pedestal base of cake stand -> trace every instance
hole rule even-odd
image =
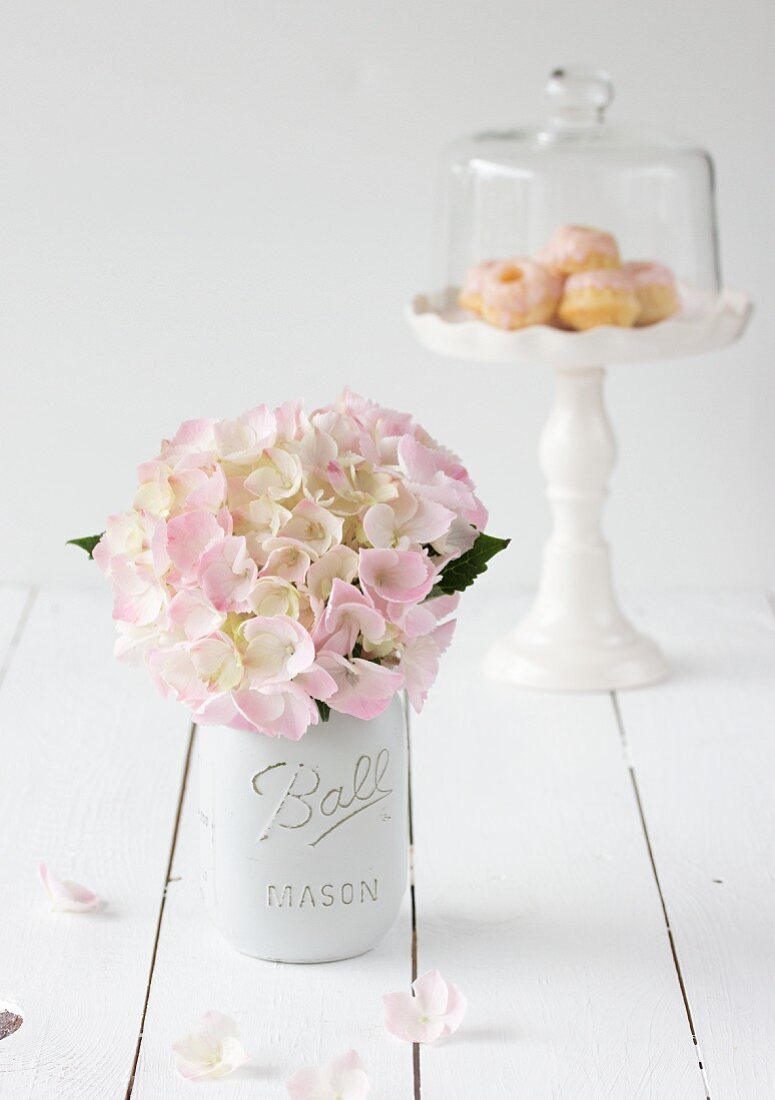
[[[443,354],[485,363],[517,364],[537,361],[555,367],[555,401],[540,439],[539,460],[547,481],[547,495],[553,518],[553,532],[545,547],[538,595],[525,621],[493,646],[485,660],[485,673],[498,680],[531,688],[601,691],[639,687],[656,682],[666,675],[666,663],[656,644],[635,630],[620,611],[614,592],[609,547],[602,535],[601,524],[607,481],[616,458],[615,438],[603,404],[604,368],[588,363],[644,361],[700,353],[728,345],[743,332],[752,310],[748,297],[728,289],[717,296],[694,295],[683,289],[683,309],[674,317],[644,329],[625,330],[605,326],[577,334],[537,325],[512,333],[496,329],[456,308],[456,292],[451,290],[441,308],[434,308],[425,297],[417,297],[406,312],[421,344]]]
[[[615,461],[615,438],[603,404],[604,369],[600,367],[555,368],[555,401],[540,439],[539,460],[547,480],[547,494],[555,526],[544,551],[540,586],[533,607],[519,627],[492,648],[485,661],[485,672],[494,678],[519,685],[556,690],[609,690],[635,687],[659,681],[666,673],[666,663],[654,642],[636,632],[619,609],[614,592],[609,547],[601,532],[602,511],[607,493],[606,483]]]
[[[485,674],[496,680],[530,688],[560,691],[611,691],[645,686],[660,681],[667,674],[667,665],[659,648],[650,638],[638,633],[615,606],[608,621],[583,624],[585,628],[575,634],[565,612],[556,620],[542,619],[540,604],[511,634],[495,642],[485,658]]]

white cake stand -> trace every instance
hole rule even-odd
[[[667,320],[638,330],[604,326],[578,334],[538,324],[512,333],[494,328],[455,306],[456,291],[450,290],[442,307],[433,309],[426,297],[418,295],[405,311],[421,345],[451,357],[501,364],[545,363],[555,370],[556,398],[540,439],[539,460],[548,484],[547,494],[553,515],[553,531],[545,547],[539,590],[530,612],[518,627],[491,648],[484,667],[490,677],[518,685],[555,690],[610,690],[637,687],[656,682],[666,674],[666,664],[657,644],[635,630],[619,609],[612,582],[610,549],[601,532],[602,510],[616,453],[615,438],[603,403],[604,364],[647,361],[697,354],[723,347],[741,336],[753,309],[747,296],[729,289],[712,298],[682,290],[682,312]]]

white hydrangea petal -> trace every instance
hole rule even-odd
[[[236,1024],[231,1018],[213,1010],[203,1016],[196,1029],[172,1044],[177,1072],[186,1080],[215,1079],[229,1075],[248,1061],[248,1057],[238,1036]]]
[[[38,870],[41,881],[49,897],[52,910],[62,912],[88,912],[98,910],[103,904],[102,899],[88,888],[78,883],[59,879],[45,863],[40,863]]]

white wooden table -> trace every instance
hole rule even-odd
[[[620,696],[552,696],[496,687],[482,680],[478,665],[487,641],[517,613],[486,581],[463,603],[458,635],[424,713],[413,725],[414,886],[396,927],[376,951],[353,961],[304,968],[239,957],[207,923],[198,899],[195,757],[187,712],[158,698],[144,674],[114,664],[108,599],[101,594],[0,589],[0,993],[23,1008],[24,1025],[0,1044],[1,1100],[172,1100],[198,1092],[236,1098],[283,1097],[290,1072],[355,1047],[368,1067],[374,1100],[486,1100],[490,1098],[621,1100],[761,1100],[775,1095],[775,621],[763,594],[676,595],[629,602],[633,617],[664,644],[675,674],[660,687]],[[380,994],[409,986],[413,970],[437,967],[469,995],[469,1013],[459,1034],[445,1044],[415,1050],[384,1033]],[[192,1087],[174,1075],[169,1044],[210,1007],[234,1015],[255,1063],[226,1080]],[[97,890],[110,904],[102,914],[51,914],[35,872],[40,860]]]

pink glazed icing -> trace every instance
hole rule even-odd
[[[498,261],[485,274],[482,292],[484,305],[502,312],[523,315],[546,301],[557,303],[563,285],[560,278],[534,260],[521,258]]]
[[[666,266],[660,263],[651,261],[635,261],[622,264],[622,270],[628,274],[636,287],[645,287],[657,284],[674,288],[675,282],[672,271]]]
[[[463,287],[463,294],[470,296],[476,296],[481,295],[485,278],[489,271],[499,262],[495,260],[486,260],[472,266],[468,271],[466,275]]]
[[[634,284],[632,276],[622,268],[606,268],[580,272],[570,275],[565,283],[565,291],[566,295],[572,291],[593,288],[602,290],[607,289],[634,292]]]
[[[619,253],[617,243],[612,235],[603,231],[583,226],[566,225],[558,228],[539,259],[553,267],[562,268],[569,261],[576,264],[584,263],[592,255],[607,255],[618,261]]]

